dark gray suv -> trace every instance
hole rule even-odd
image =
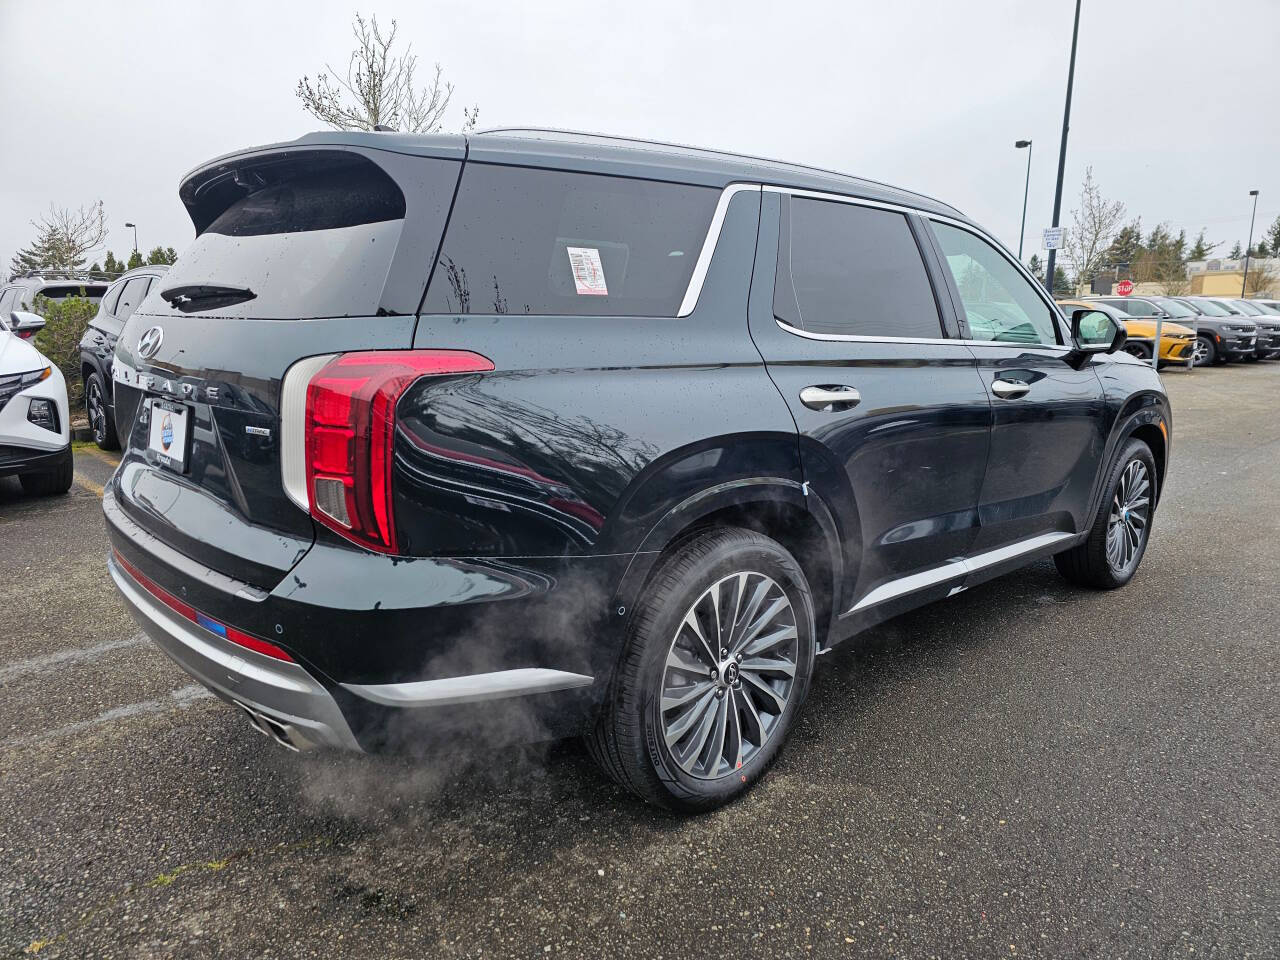
[[[1205,366],[1230,360],[1241,361],[1253,358],[1256,346],[1257,328],[1250,318],[1230,310],[1208,298],[1198,297],[1157,298],[1171,301],[1193,312],[1198,336],[1194,362],[1196,366]]]

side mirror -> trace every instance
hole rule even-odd
[[[1123,347],[1127,339],[1127,331],[1109,315],[1100,311],[1084,308],[1072,310],[1071,317],[1072,348],[1069,357],[1079,367],[1090,355],[1116,352]]]
[[[28,339],[45,326],[45,319],[36,314],[23,311],[12,311],[11,316],[11,329],[19,338]]]

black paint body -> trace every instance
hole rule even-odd
[[[114,547],[157,583],[214,617],[277,642],[331,689],[364,746],[385,740],[385,715],[337,685],[422,680],[517,667],[544,667],[592,675],[593,687],[528,699],[540,733],[580,732],[608,686],[629,612],[661,552],[698,525],[731,521],[775,532],[800,557],[817,595],[824,647],[911,606],[946,595],[951,584],[858,612],[857,601],[885,583],[1043,533],[1081,534],[1096,508],[1103,475],[1118,444],[1137,429],[1153,444],[1164,476],[1170,409],[1155,372],[1123,355],[1098,356],[1075,369],[1059,349],[968,343],[938,255],[924,242],[944,328],[935,342],[829,341],[796,336],[774,320],[772,308],[781,197],[753,189],[732,196],[695,310],[682,318],[416,314],[439,237],[405,230],[377,315],[290,320],[172,314],[154,295],[126,325],[117,351],[125,374],[114,389],[124,457],[107,493],[126,521],[110,525]],[[470,350],[493,360],[493,372],[420,379],[400,398],[394,454],[395,513],[404,558],[370,553],[321,526],[284,495],[280,473],[280,392],[285,370],[302,357],[335,352],[412,347]],[[960,220],[958,212],[927,199],[844,177],[699,153],[484,137],[472,139],[330,134],[217,162],[190,177],[183,189],[198,225],[204,219],[193,184],[256,158],[317,147],[361,152],[405,179],[418,163],[500,163],[671,180],[720,188],[736,182],[778,184],[903,204]],[[165,471],[149,452],[138,375],[150,376],[149,392],[184,397],[195,417],[188,472]],[[816,412],[797,402],[799,390],[810,384],[854,384],[863,401],[843,413]],[[992,397],[988,383],[1009,374],[1033,382],[1033,396],[1015,404]],[[152,324],[164,327],[163,345],[149,361],[137,357],[137,340]],[[990,565],[974,582],[1035,558]],[[178,552],[162,560],[148,545],[151,536]],[[243,583],[254,600],[228,593],[226,578]]]

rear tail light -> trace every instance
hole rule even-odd
[[[393,448],[397,402],[410,385],[420,377],[490,371],[495,367],[488,358],[466,351],[449,350],[363,351],[335,356],[311,376],[306,390],[304,451],[307,499],[310,514],[322,524],[366,548],[385,553],[398,553],[395,525],[392,482]]]

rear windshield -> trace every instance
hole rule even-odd
[[[163,296],[168,291],[197,290],[196,298],[181,303],[182,313],[261,319],[284,319],[375,315],[406,220],[406,198],[395,180],[369,159],[354,155],[321,164],[283,166],[270,174],[273,182],[242,188],[249,191],[226,207],[181,255],[165,276],[153,285],[139,312],[164,314],[177,311]],[[446,206],[456,178],[456,164],[422,160],[423,169],[430,175],[439,169],[440,177],[423,176],[425,188],[434,193],[435,206]],[[249,291],[253,296],[217,297],[216,290]],[[197,291],[206,291],[204,302]],[[421,267],[424,285],[426,266]]]
[[[576,173],[476,164],[467,166],[424,306],[423,312],[441,314],[499,314],[675,317],[685,293],[720,194],[713,188]]]

